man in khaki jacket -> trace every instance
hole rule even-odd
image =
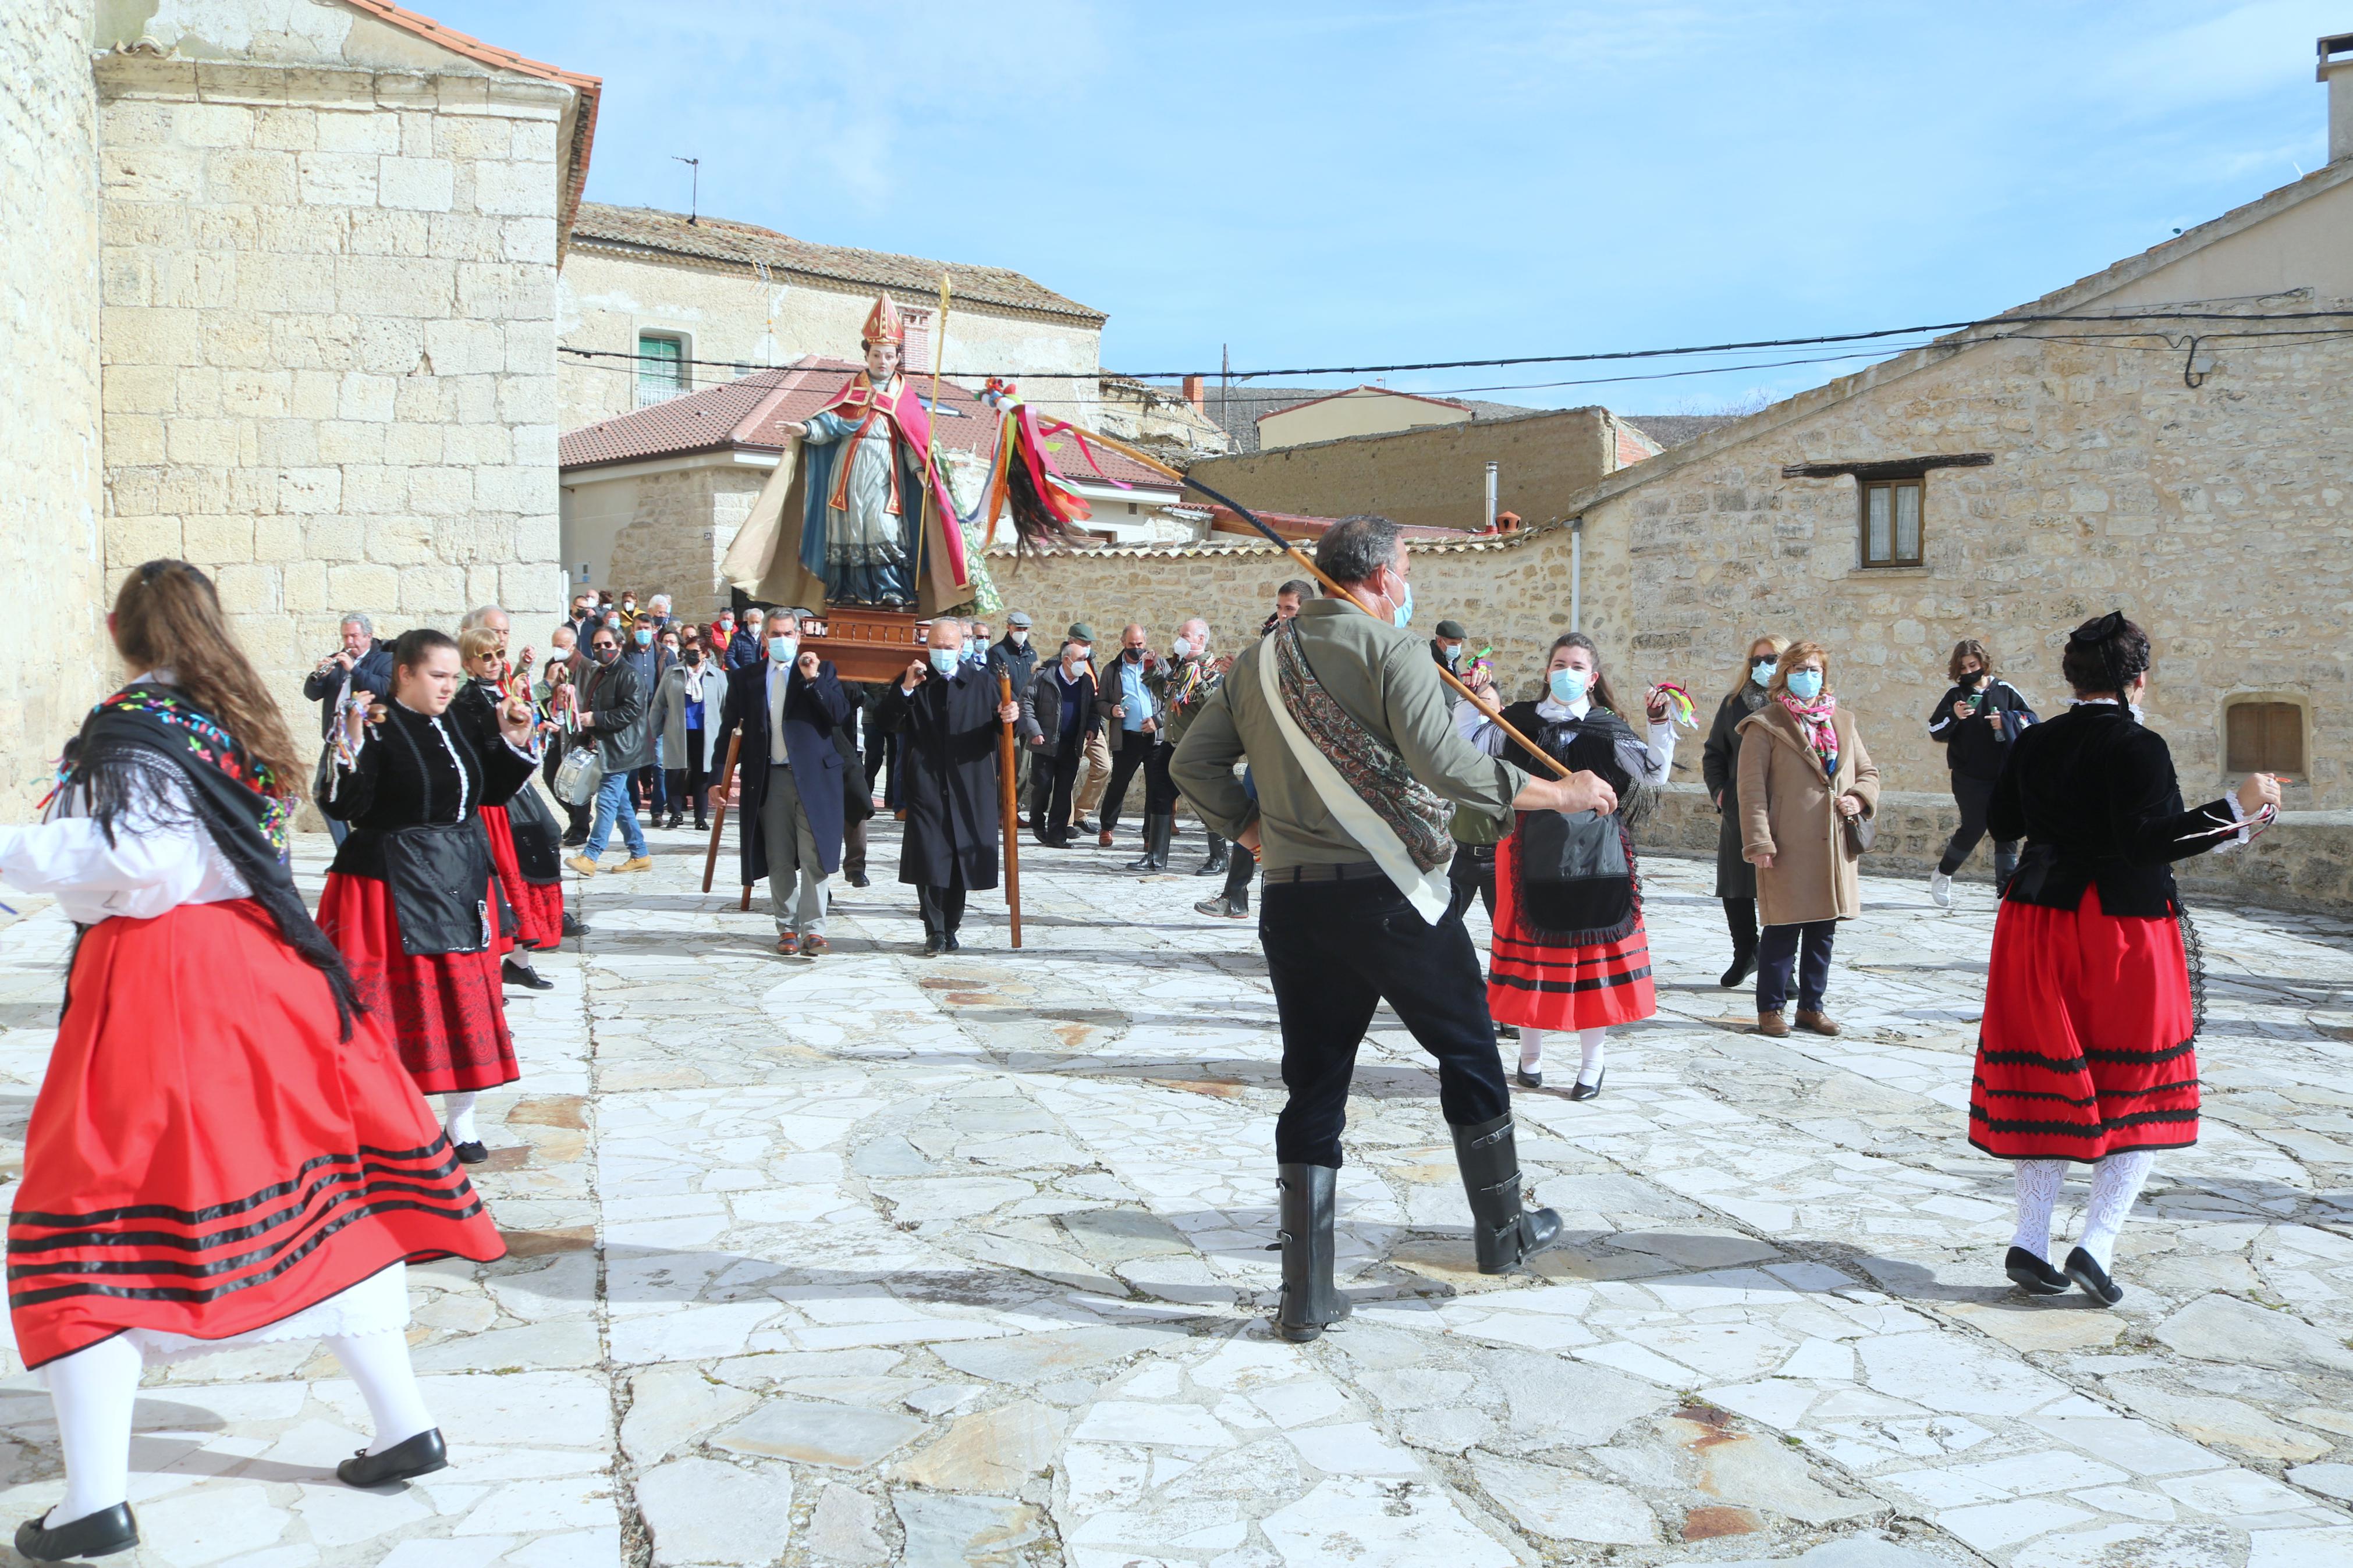
[[[1288,1340],[1311,1340],[1349,1310],[1333,1283],[1335,1190],[1355,1055],[1382,999],[1439,1063],[1440,1095],[1471,1202],[1479,1268],[1501,1273],[1558,1237],[1559,1219],[1551,1210],[1524,1208],[1510,1108],[1477,955],[1459,913],[1448,910],[1443,888],[1446,801],[1494,815],[1509,809],[1614,810],[1609,785],[1589,773],[1562,781],[1535,779],[1460,740],[1425,639],[1402,629],[1410,614],[1409,562],[1396,524],[1365,515],[1337,522],[1318,543],[1317,563],[1347,595],[1313,601],[1240,656],[1176,746],[1171,776],[1209,828],[1259,853],[1266,873],[1260,927],[1283,1034],[1282,1078],[1291,1094],[1276,1127],[1284,1285],[1277,1328]],[[1334,770],[1319,788],[1266,696],[1261,665],[1273,659],[1283,712]],[[1416,902],[1375,858],[1438,876],[1436,899]],[[1234,775],[1233,763],[1248,755],[1256,799]]]

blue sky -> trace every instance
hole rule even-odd
[[[1238,369],[1477,358],[1784,337],[1965,319],[2019,304],[2294,179],[2325,161],[2325,89],[2314,81],[2314,38],[2353,26],[2348,1],[2020,5],[1329,4],[805,4],[798,0],[422,0],[432,16],[495,43],[606,79],[588,194],[600,201],[683,208],[689,172],[672,155],[700,156],[702,210],[813,239],[1010,268],[1109,313],[1103,363],[1131,372],[1215,369],[1226,344]],[[1705,411],[1802,389],[1862,361],[1599,385],[1531,387],[1612,371],[1545,367],[1391,375],[1389,384],[1541,405],[1603,402],[1625,411]]]

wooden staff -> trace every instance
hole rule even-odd
[[[1250,510],[1187,475],[1118,440],[1096,432],[1088,432],[1089,438],[1119,452],[1196,490],[1236,514],[1288,555],[1334,595],[1363,611],[1365,607],[1317,565],[1313,557],[1279,535]],[[1443,680],[1464,697],[1475,700],[1499,728],[1530,755],[1543,762],[1559,779],[1572,778],[1574,771],[1521,733],[1450,670],[1432,662]]]
[[[1015,773],[1017,748],[1015,726],[1007,724],[999,743],[1001,810],[1007,898],[1010,914],[1010,945],[1018,950],[1022,944],[1018,871],[1018,817]],[[1001,672],[999,678],[1001,702],[1013,701],[1009,675]]]
[[[717,801],[713,813],[702,890],[708,894],[712,888],[733,777],[739,759],[741,736],[740,731],[731,735],[725,763],[716,788]],[[744,907],[748,908],[749,887],[744,889]]]

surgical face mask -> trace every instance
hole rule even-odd
[[[1451,667],[1459,663],[1462,651],[1462,644],[1458,643],[1450,645],[1442,645],[1440,650],[1447,664]]]
[[[940,648],[935,647],[929,650],[930,660],[935,672],[943,678],[954,676],[962,659],[961,649]]]
[[[1174,657],[1179,659],[1189,658],[1194,651],[1189,639],[1181,637],[1174,640],[1172,650]]]
[[[788,664],[794,660],[797,652],[797,638],[787,636],[775,636],[766,639],[770,658],[779,664]]]
[[[1751,680],[1761,688],[1768,685],[1777,672],[1778,659],[1764,659],[1752,661]]]
[[[1396,604],[1392,616],[1393,625],[1400,629],[1409,625],[1414,605],[1413,590],[1409,581],[1405,581],[1403,598]]]
[[[627,597],[622,602],[624,611],[634,611],[636,605],[635,597]]]
[[[634,640],[639,647],[649,647],[652,643],[653,634],[649,628],[638,628],[633,635]]]
[[[1573,705],[1586,695],[1589,683],[1588,672],[1579,669],[1564,668],[1551,670],[1547,679],[1551,694],[1554,700],[1564,705]]]
[[[962,659],[964,663],[976,665],[984,663],[986,657],[983,645],[976,641],[966,643],[962,650]]]
[[[1820,695],[1823,684],[1822,675],[1819,670],[1806,669],[1792,672],[1785,682],[1790,694],[1801,701],[1811,702]]]
[[[617,630],[621,624],[621,616],[617,613],[607,615],[606,623],[608,628]]]

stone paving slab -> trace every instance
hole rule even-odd
[[[325,1353],[297,1344],[188,1362],[152,1373],[139,1409],[133,1493],[150,1543],[126,1563],[578,1568],[602,1563],[1274,1568],[1390,1563],[2288,1568],[2353,1563],[2353,1083],[2342,1067],[2353,1005],[2353,925],[2316,916],[2206,909],[2205,1136],[2160,1163],[2116,1254],[2122,1307],[2021,1298],[1998,1272],[2010,1228],[2008,1169],[1966,1148],[1963,1110],[1994,906],[1982,882],[1942,911],[1912,881],[1866,880],[1867,916],[1842,928],[1830,1001],[1842,1037],[1757,1037],[1747,995],[1715,987],[1725,944],[1706,866],[1657,858],[1645,870],[1662,1014],[1614,1036],[1608,1093],[1578,1105],[1555,1089],[1517,1096],[1527,1174],[1571,1234],[1525,1276],[1481,1278],[1427,1059],[1384,1011],[1361,1056],[1340,1191],[1340,1267],[1356,1317],[1308,1347],[1275,1341],[1271,1123],[1282,1094],[1271,1003],[1251,928],[1193,914],[1208,880],[1121,873],[1131,848],[1029,853],[1025,950],[1008,952],[1001,900],[976,894],[965,952],[932,962],[884,842],[867,890],[840,889],[827,960],[779,959],[767,917],[699,890],[702,851],[690,834],[654,834],[656,870],[575,885],[594,934],[541,963],[557,988],[511,1002],[523,1080],[483,1101],[494,1159],[478,1175],[513,1250],[501,1264],[417,1268],[416,1356],[454,1452],[449,1471],[385,1497],[340,1488],[331,1465],[359,1444],[365,1411]],[[70,929],[43,900],[0,923],[0,1173],[13,1176],[52,1031]],[[45,1510],[60,1488],[47,1397],[22,1370],[0,1383],[0,1521]]]

